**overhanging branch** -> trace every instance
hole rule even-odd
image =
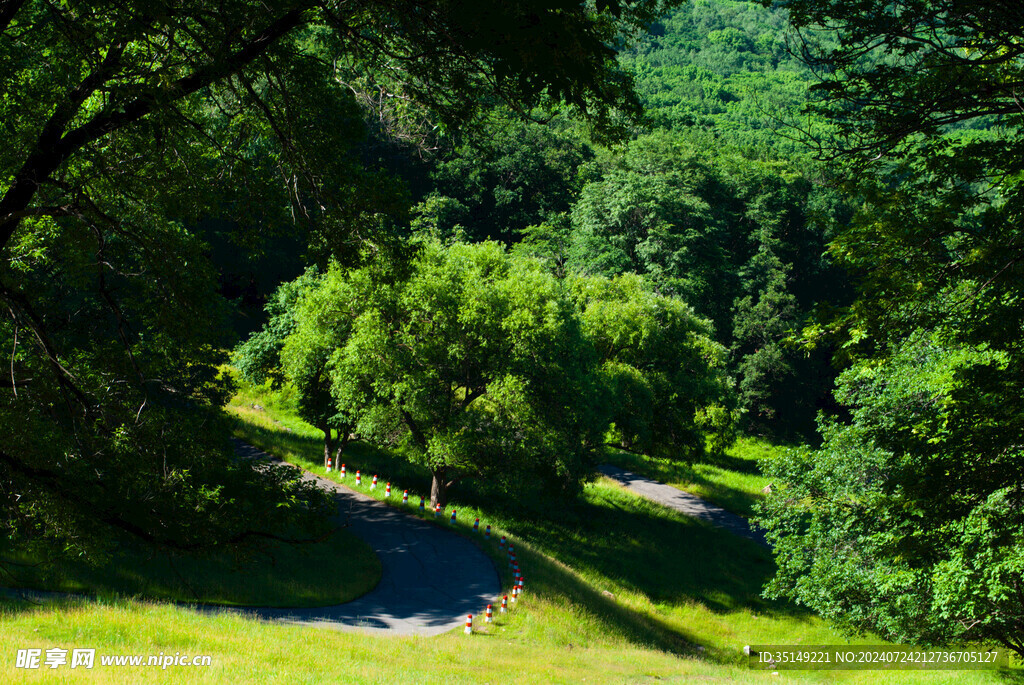
[[[141,119],[155,110],[160,102],[175,102],[242,69],[263,54],[278,40],[302,23],[302,16],[312,3],[286,13],[270,24],[259,34],[226,58],[210,62],[176,81],[159,93],[149,92],[115,109],[104,109],[83,125],[63,133],[86,99],[116,73],[125,45],[111,46],[102,62],[69,96],[67,101],[54,114],[44,127],[40,136],[0,203],[0,249],[6,245],[22,220],[16,213],[23,212],[32,202],[41,183],[82,147]]]

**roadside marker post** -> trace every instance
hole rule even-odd
[[[331,472],[333,470],[332,467],[332,460],[331,456],[327,456],[327,463],[326,468],[327,472]]]
[[[391,483],[387,481],[385,495],[386,498],[390,498],[391,494]]]
[[[475,521],[473,528],[474,532],[479,532],[479,522],[480,522],[479,518],[476,518]]]
[[[486,623],[492,623],[493,621],[492,605],[488,604],[486,609],[485,620]]]
[[[485,533],[485,539],[490,539],[491,535],[491,527],[489,524],[486,526]]]
[[[456,522],[456,511],[454,508],[451,513],[450,524],[454,525]]]
[[[361,486],[361,471],[357,470],[356,477],[356,481],[355,481],[357,486]]]
[[[409,503],[408,502],[409,496],[408,490],[404,490],[402,503],[405,504]]]
[[[346,476],[346,464],[342,463],[340,467],[340,475],[343,480]]]
[[[376,473],[373,477],[371,485],[371,489],[375,489],[377,485],[378,477]]]
[[[506,613],[508,609],[508,595],[502,597],[502,602],[500,608],[500,613]]]
[[[467,635],[471,635],[473,631],[472,628],[472,620],[473,618],[472,614],[468,614],[465,626],[464,633]]]

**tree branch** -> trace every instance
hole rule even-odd
[[[185,542],[168,537],[157,536],[135,523],[126,519],[118,512],[78,493],[67,486],[66,476],[56,472],[31,466],[0,449],[0,463],[7,465],[10,469],[57,494],[67,501],[79,506],[96,520],[123,531],[155,546],[183,551],[196,551],[206,547],[201,542]],[[255,538],[271,540],[293,544],[313,544],[324,541],[335,529],[330,529],[319,537],[300,538],[287,537],[260,530],[243,530],[222,541],[227,544],[236,544]]]
[[[39,345],[54,371],[58,385],[64,390],[74,395],[83,409],[87,413],[93,408],[93,404],[88,398],[83,391],[78,388],[73,374],[64,367],[60,361],[55,347],[47,334],[41,318],[35,313],[28,301],[23,295],[12,290],[0,283],[0,297],[7,301],[13,318],[20,318],[33,333]],[[24,317],[17,317],[14,311],[15,307],[23,313]],[[70,399],[68,402],[70,410]]]
[[[44,127],[37,142],[0,203],[0,249],[5,246],[21,221],[14,214],[25,210],[32,201],[41,183],[83,146],[137,121],[154,111],[160,103],[177,101],[242,69],[268,50],[273,44],[300,24],[306,7],[293,9],[277,19],[258,35],[226,58],[210,62],[176,81],[164,91],[147,93],[115,109],[105,109],[84,124],[63,134],[64,129],[71,121],[84,101],[101,85],[116,73],[125,45],[116,45],[110,48],[101,65],[72,92],[64,106],[58,109]]]
[[[464,409],[468,407],[474,400],[486,394],[487,389],[486,384],[475,388],[468,392],[462,403],[461,408]]]
[[[5,0],[0,6],[0,34],[4,33],[17,13],[24,4],[25,0]]]
[[[424,451],[427,447],[427,441],[424,435],[409,412],[404,409],[401,412],[403,419],[412,434],[415,441]]]

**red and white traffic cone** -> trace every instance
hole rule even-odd
[[[478,532],[479,530],[479,518],[476,518],[474,524],[473,528],[474,532]]]
[[[485,539],[490,539],[491,533],[491,526],[487,524],[485,531]]]
[[[386,489],[385,496],[386,498],[390,498],[391,494],[391,484],[389,481],[386,485]]]
[[[468,635],[472,635],[472,618],[473,620],[472,614],[468,614],[465,626],[464,633]]]
[[[357,470],[356,477],[356,485],[359,486],[361,485],[361,471]]]
[[[506,613],[508,609],[508,595],[502,597],[502,602],[500,608],[500,613]]]
[[[343,462],[340,467],[340,475],[343,480],[346,476],[346,466]]]
[[[332,459],[329,455],[327,458],[327,462],[326,469],[329,472],[333,471],[332,470]]]
[[[504,548],[506,543],[506,538],[503,534],[499,542],[499,546],[500,548]]]
[[[403,495],[402,503],[406,504],[408,503],[409,495],[408,490],[404,490]]]
[[[456,511],[454,508],[451,513],[450,524],[455,524],[456,522]]]
[[[373,477],[371,485],[371,489],[375,489],[377,485],[378,477],[376,474]]]
[[[486,609],[485,618],[486,623],[493,623],[492,605],[488,604]]]

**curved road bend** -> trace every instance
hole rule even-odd
[[[382,577],[377,587],[369,593],[346,604],[310,609],[217,607],[195,606],[200,611],[229,611],[270,621],[341,630],[355,630],[403,635],[436,635],[463,625],[467,614],[479,614],[502,593],[498,575],[490,558],[469,540],[397,510],[317,475],[304,471],[304,477],[334,491],[341,517],[348,518],[348,529],[368,543],[379,557],[382,565]],[[241,457],[271,460],[275,458],[241,441],[235,440],[236,450]]]
[[[745,518],[714,505],[696,496],[669,485],[658,482],[609,464],[599,466],[599,472],[638,494],[684,514],[719,527],[768,547],[769,546],[761,530],[752,527]]]

